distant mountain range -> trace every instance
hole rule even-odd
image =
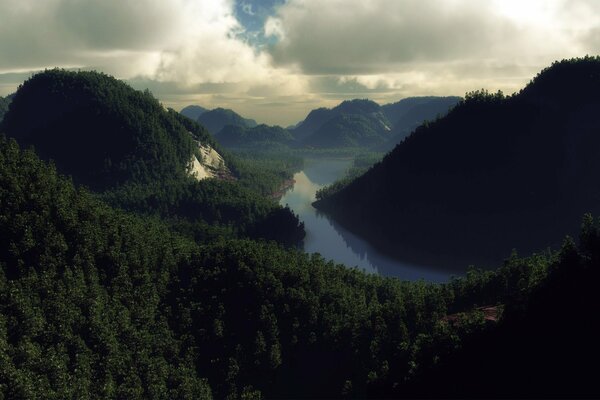
[[[506,97],[500,93],[475,92],[470,94],[445,117],[419,127],[378,164],[340,191],[315,203],[316,207],[332,215],[344,225],[361,234],[388,251],[403,255],[412,254],[459,265],[466,263],[495,263],[508,256],[513,248],[525,253],[542,250],[549,246],[559,246],[565,232],[576,233],[583,213],[600,210],[600,115],[597,111],[600,106],[600,59],[586,58],[557,63],[544,70],[518,94]]]
[[[181,114],[199,123],[207,129],[211,134],[215,135],[223,128],[228,125],[250,128],[257,126],[257,122],[252,119],[245,118],[230,109],[221,108],[217,108],[210,110],[197,105],[191,105],[184,108],[180,111]]]
[[[286,129],[278,127],[268,127],[263,124],[259,130],[248,129],[256,127],[256,122],[242,117],[234,111],[220,108],[210,111],[198,106],[188,106],[180,112],[192,118],[198,114],[197,121],[204,126],[227,147],[255,147],[260,143],[277,143],[282,145],[318,149],[347,148],[371,148],[391,149],[420,124],[444,114],[459,101],[460,97],[417,97],[404,99],[396,103],[382,106],[370,100],[364,99],[347,100],[332,109],[321,108],[311,111],[304,120]],[[244,128],[244,130],[231,128],[227,125]],[[225,133],[220,134],[225,127]],[[289,135],[283,131],[288,131]]]
[[[204,112],[210,111],[209,110],[203,107],[196,105],[191,105],[184,108],[180,111],[181,114],[195,121],[197,121],[201,114],[206,113]]]

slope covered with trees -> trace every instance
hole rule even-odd
[[[192,137],[178,121],[176,113],[167,113],[151,94],[136,91],[124,83],[106,75],[94,72],[84,72],[74,73],[61,70],[53,70],[35,75],[24,83],[17,92],[1,126],[1,130],[15,138],[24,146],[33,145],[40,156],[45,159],[53,159],[61,171],[71,174],[77,181],[96,189],[112,187],[128,181],[150,182],[183,175],[194,149]]]
[[[493,263],[498,261],[513,248],[526,252],[559,245],[563,234],[576,232],[575,222],[582,213],[599,210],[600,188],[597,183],[600,177],[600,118],[597,110],[600,105],[600,59],[592,57],[557,62],[543,71],[519,93],[508,97],[501,93],[491,94],[481,91],[471,93],[445,117],[420,127],[374,167],[342,190],[317,202],[316,206],[387,251],[413,255],[425,262],[460,265],[482,262]]]
[[[109,76],[94,72],[69,72],[61,70],[53,70],[35,75],[20,87],[1,126],[9,136],[15,137],[22,146],[33,146],[40,156],[55,163],[59,171],[73,177],[75,183],[87,186],[112,205],[133,212],[165,218],[182,233],[199,240],[222,235],[274,239],[289,245],[297,243],[303,236],[303,229],[296,216],[246,186],[231,182],[197,181],[188,176],[189,162],[195,153],[199,158],[198,143],[221,151],[214,139],[205,129],[193,121],[172,110],[167,110],[148,92],[140,92]],[[224,154],[226,164],[232,164],[233,156]],[[233,173],[241,175],[238,167]]]
[[[295,146],[295,140],[289,131],[279,126],[268,126],[263,124],[253,127],[247,127],[232,125],[227,125],[215,135],[215,139],[223,146],[229,148],[266,150],[283,146]]]
[[[21,151],[14,142],[0,138],[0,377],[0,394],[5,398],[137,398],[178,399],[216,398],[363,397],[414,396],[420,386],[436,391],[435,374],[469,352],[475,339],[499,336],[525,313],[544,321],[543,306],[550,293],[569,307],[578,306],[576,316],[587,315],[569,331],[564,323],[574,322],[574,316],[558,311],[548,323],[565,328],[545,332],[543,345],[508,362],[507,368],[519,363],[564,376],[552,386],[541,386],[533,379],[525,389],[516,385],[519,377],[511,368],[504,369],[502,389],[514,397],[532,392],[545,397],[558,385],[569,390],[571,396],[598,395],[594,381],[574,374],[587,368],[586,359],[597,355],[597,295],[593,287],[598,277],[600,235],[597,224],[588,217],[582,231],[580,248],[568,242],[561,253],[522,259],[513,256],[498,272],[473,272],[446,285],[402,282],[367,274],[271,244],[248,241],[220,241],[202,246],[173,233],[157,219],[136,217],[111,208],[83,190],[77,188],[29,151]],[[571,357],[535,358],[539,349],[555,355],[551,346],[571,344],[576,351],[586,346],[587,353]],[[485,323],[476,306],[505,304],[501,323]],[[545,325],[526,324],[520,334],[529,335]],[[473,395],[472,385],[457,386],[458,395]],[[447,323],[447,314],[459,315],[457,324]],[[485,395],[497,393],[495,384]]]
[[[383,141],[390,129],[390,124],[377,103],[369,100],[356,99],[345,101],[331,109],[322,108],[311,111],[305,120],[298,124],[292,131],[294,137],[302,143],[310,147],[320,148],[353,147],[359,145],[370,145],[379,143]]]

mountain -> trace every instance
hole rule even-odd
[[[198,117],[197,121],[211,133],[216,134],[227,125],[233,125],[247,128],[251,128],[257,125],[256,121],[244,118],[230,109],[218,108],[204,112]]]
[[[45,159],[53,159],[60,171],[71,175],[79,182],[96,189],[113,187],[128,181],[150,182],[184,174],[196,147],[194,139],[178,114],[172,111],[165,111],[160,103],[148,93],[136,91],[124,83],[106,75],[93,72],[74,73],[61,70],[52,70],[35,75],[24,83],[14,96],[11,108],[5,116],[0,129],[17,140],[24,146],[34,146],[38,154]],[[208,143],[213,143],[206,131],[197,130],[195,139]],[[32,109],[37,111],[34,119],[31,114]]]
[[[205,113],[206,112],[210,110],[197,105],[190,105],[188,106],[183,108],[179,113],[195,121],[197,121],[201,114]]]
[[[305,120],[300,123],[291,131],[295,138],[308,146],[321,148],[342,147],[349,147],[359,145],[367,145],[376,144],[386,139],[390,130],[390,124],[377,103],[364,99],[347,100],[332,109],[322,108],[311,111]]]
[[[597,111],[600,106],[600,58],[587,58],[558,62],[543,71],[518,94],[506,98],[502,93],[472,92],[443,118],[421,126],[379,163],[340,191],[317,201],[314,206],[331,215],[348,228],[365,236],[374,244],[390,253],[426,262],[457,266],[467,263],[499,263],[514,247],[522,252],[538,251],[559,244],[563,234],[577,232],[576,220],[586,212],[600,210],[600,144],[600,115]]]
[[[235,125],[227,125],[215,135],[215,139],[224,147],[243,148],[258,148],[262,149],[273,146],[282,145],[293,145],[294,139],[288,130],[277,126],[269,126],[262,124],[257,126],[249,128]]]

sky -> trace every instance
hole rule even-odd
[[[519,90],[536,74],[555,60],[600,53],[600,1],[593,0],[0,0],[0,96],[13,92],[23,80],[42,69],[55,67],[99,70],[125,80],[138,89],[149,88],[163,104],[178,110],[189,104],[197,104],[207,108],[226,107],[260,122],[285,126],[302,120],[311,109],[332,106],[348,98],[369,98],[383,104],[418,95],[460,95],[476,89],[501,90],[508,94]]]

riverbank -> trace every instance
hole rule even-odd
[[[291,178],[283,181],[283,182],[277,190],[273,192],[270,196],[273,200],[278,201],[284,196],[287,191],[293,188],[296,182],[295,178]]]

